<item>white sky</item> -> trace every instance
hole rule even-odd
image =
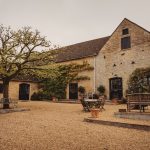
[[[47,39],[53,43],[62,46],[68,45],[81,42],[98,38],[110,35],[124,18],[127,18],[140,25],[150,31],[150,0],[0,0],[0,24],[4,24],[6,26],[10,25],[13,29],[18,28],[25,26],[30,26],[34,29],[38,29],[41,33],[43,35],[47,36]]]

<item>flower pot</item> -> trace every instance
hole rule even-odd
[[[118,100],[115,98],[113,99],[112,100],[113,105],[114,104],[118,104]]]
[[[90,109],[91,113],[91,117],[94,118],[98,118],[99,116],[99,111],[101,110],[97,109],[93,108],[95,109]]]
[[[56,97],[52,97],[52,101],[54,102],[58,99]]]

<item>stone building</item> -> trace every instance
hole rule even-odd
[[[150,32],[144,29],[138,25],[132,22],[127,19],[124,19],[112,34],[107,42],[96,57],[96,64],[99,65],[95,67],[96,71],[96,79],[97,83],[96,87],[100,84],[104,85],[106,88],[106,93],[108,98],[111,99],[115,97],[121,98],[126,95],[127,85],[130,74],[137,68],[143,68],[150,67]]]
[[[76,44],[63,48],[62,52],[58,55],[57,62],[57,63],[61,64],[65,64],[74,63],[83,64],[83,62],[87,62],[91,66],[95,68],[96,56],[97,56],[100,50],[108,40],[109,38],[110,37],[105,37],[99,39],[88,41],[81,43]],[[95,77],[95,69],[94,70],[86,71],[79,73],[79,75],[85,75],[89,77],[91,79],[78,82],[70,83],[67,88],[66,90],[67,96],[66,94],[67,99],[78,99],[78,87],[81,86],[85,87],[86,91],[91,93],[92,92],[96,91],[95,88],[96,84]]]
[[[89,76],[90,80],[81,81],[77,83],[77,82],[70,83],[66,89],[67,93],[67,99],[78,99],[78,86],[84,86],[87,93],[93,93],[97,92],[97,86],[101,85],[105,86],[107,98],[110,99],[116,98],[120,99],[126,95],[127,85],[130,74],[137,68],[143,68],[150,67],[150,32],[133,22],[125,18],[110,36],[105,37],[72,45],[68,46],[58,55],[57,59],[57,63],[61,64],[78,63],[88,62],[94,69],[89,71],[85,71],[79,74]],[[31,95],[38,90],[38,83],[31,81],[27,80],[21,81],[23,80],[15,80],[10,83],[10,87],[9,92],[11,98],[18,99],[30,99]],[[2,88],[0,83],[0,98],[2,95]],[[27,93],[23,95],[21,93]]]
[[[107,98],[111,99],[116,98],[120,99],[126,95],[127,85],[130,74],[137,68],[150,67],[150,32],[140,26],[125,18],[114,31],[111,36],[106,37],[81,43],[65,47],[64,54],[60,54],[58,61],[60,63],[73,63],[71,62],[81,63],[86,60],[90,65],[94,67],[94,70],[89,72],[83,72],[82,74],[88,75],[90,77],[90,81],[82,81],[78,83],[69,83],[67,90],[67,99],[77,99],[78,95],[78,86],[82,85],[86,88],[86,92],[93,92],[93,93],[97,92],[97,86],[101,85],[105,86]]]
[[[36,82],[32,80],[21,80],[15,79],[17,80],[12,80],[9,85],[9,94],[11,99],[18,100],[18,99],[21,100],[30,100],[31,96],[33,93],[38,91],[38,82]],[[3,92],[3,88],[2,81],[0,81],[0,98],[4,97],[3,96],[2,94]]]

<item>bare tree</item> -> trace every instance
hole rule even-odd
[[[3,83],[3,98],[8,99],[9,99],[9,82],[14,78],[22,71],[28,71],[31,69],[38,69],[42,67],[40,66],[53,62],[54,55],[54,51],[45,51],[45,50],[49,50],[52,45],[49,41],[46,40],[46,38],[41,36],[39,32],[40,31],[34,30],[36,31],[32,31],[30,27],[25,27],[21,29],[15,31],[13,30],[9,27],[5,27],[2,25],[0,25],[0,78],[2,79]],[[4,110],[5,108],[9,108],[9,104],[4,104],[3,106]],[[46,49],[42,52],[38,52],[39,49]]]

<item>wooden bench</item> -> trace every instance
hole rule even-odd
[[[145,107],[150,105],[150,93],[134,93],[132,94],[128,94],[127,97],[127,111],[129,111],[130,112],[132,108],[133,110],[136,106],[139,107],[141,113],[142,109],[144,113],[145,109]]]

